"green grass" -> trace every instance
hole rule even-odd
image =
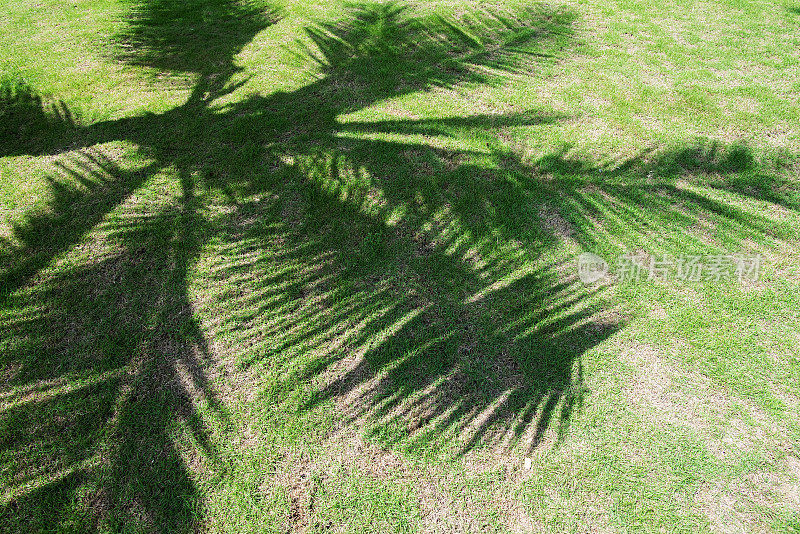
[[[458,2],[363,4],[213,0],[48,1],[0,0],[0,378],[0,523],[4,532],[400,532],[437,531],[800,532],[800,358],[800,187],[798,183],[800,16],[794,4],[777,1],[686,0],[653,4],[602,0],[531,6]],[[574,261],[587,250],[611,260],[622,253],[763,255],[759,281],[661,281],[580,283]]]

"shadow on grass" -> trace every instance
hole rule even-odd
[[[3,78],[0,82],[0,157],[27,154],[39,154],[71,140],[70,136],[77,130],[77,120],[62,101],[49,101],[25,83]]]
[[[255,2],[239,2],[228,0],[194,0],[187,2],[171,0],[148,0],[134,5],[126,21],[126,27],[117,37],[116,57],[125,63],[153,68],[162,71],[195,73],[203,75],[226,76],[236,69],[233,64],[234,57],[261,31],[280,20],[281,14],[279,9],[267,4]]]
[[[47,209],[12,224],[12,238],[0,238],[0,299],[26,284],[33,275],[78,241],[110,211],[142,184],[150,169],[134,172],[124,171],[101,151],[86,149],[72,157],[55,163],[57,171],[54,176],[47,177],[52,198]]]
[[[800,193],[797,181],[792,178],[796,164],[783,154],[757,154],[751,148],[741,145],[724,145],[716,141],[698,140],[675,148],[658,151],[647,150],[627,159],[598,163],[571,151],[568,147],[556,153],[524,161],[515,153],[501,150],[496,153],[498,164],[514,176],[529,195],[543,200],[556,215],[564,218],[560,224],[581,247],[610,257],[632,251],[651,249],[655,240],[662,250],[652,252],[712,254],[738,252],[750,242],[772,248],[780,242],[792,239],[795,231],[789,223],[779,224],[761,214],[750,211],[733,201],[736,197],[771,203],[773,210],[800,210]]]
[[[192,316],[185,285],[188,260],[196,254],[203,236],[203,222],[195,217],[190,195],[178,199],[166,199],[149,206],[122,207],[86,256],[45,276],[44,280],[10,296],[4,308],[2,326],[5,406],[0,417],[4,490],[26,488],[24,498],[8,502],[2,509],[2,521],[16,529],[105,530],[122,531],[135,522],[140,528],[170,531],[193,529],[198,521],[192,498],[196,491],[186,467],[187,458],[175,447],[175,432],[182,429],[197,446],[200,461],[214,463],[216,453],[197,407],[201,406],[224,427],[228,418],[202,370],[209,368],[209,349]],[[73,507],[77,500],[85,506],[79,511]]]
[[[604,294],[580,286],[566,266],[546,261],[552,248],[571,238],[583,246],[611,247],[610,234],[650,235],[652,222],[675,225],[669,210],[682,201],[679,223],[694,224],[709,216],[734,225],[741,240],[764,230],[765,222],[677,183],[690,163],[708,160],[726,188],[757,166],[754,158],[691,153],[652,158],[647,154],[612,166],[599,165],[563,152],[532,161],[498,147],[496,129],[556,122],[564,117],[546,112],[343,123],[337,117],[391,97],[435,87],[496,82],[515,70],[537,68],[569,42],[571,14],[540,7],[513,14],[473,13],[458,19],[414,16],[398,4],[356,5],[345,20],[307,29],[320,78],[297,91],[255,96],[212,110],[210,103],[233,91],[234,54],[280,14],[222,0],[141,3],[119,41],[122,60],[136,64],[197,74],[197,82],[185,104],[160,115],[144,115],[79,128],[69,146],[81,150],[65,156],[61,167],[85,187],[55,192],[51,214],[26,220],[16,227],[3,262],[7,291],[0,326],[3,348],[2,450],[4,505],[0,517],[10,530],[33,528],[193,531],[203,514],[193,469],[218,462],[210,428],[226,428],[228,417],[206,371],[220,366],[219,357],[264,370],[264,395],[292,414],[332,402],[380,443],[423,452],[449,447],[459,454],[480,446],[535,448],[551,429],[558,439],[585,398],[581,356],[622,326],[622,318],[600,313]],[[116,140],[133,142],[151,163],[131,174],[122,171],[90,146]],[[410,140],[380,140],[383,134],[489,138],[489,149],[442,149]],[[773,183],[774,200],[795,208],[793,197]],[[201,285],[201,302],[191,300],[189,282]],[[196,316],[210,317],[202,329]]]
[[[388,230],[358,211],[315,212],[314,225],[261,225],[262,216],[294,208],[260,203],[242,208],[257,215],[249,225],[235,227],[225,249],[225,258],[240,269],[243,251],[236,247],[237,240],[279,251],[238,271],[242,290],[224,294],[225,305],[245,312],[258,305],[258,319],[251,329],[243,324],[226,332],[238,345],[252,348],[240,356],[246,364],[268,365],[270,380],[263,393],[289,412],[304,411],[334,398],[348,417],[384,445],[396,445],[416,454],[431,453],[445,445],[463,453],[479,443],[511,448],[522,440],[527,448],[535,448],[554,420],[563,434],[574,406],[580,406],[584,392],[579,357],[586,350],[605,339],[619,327],[615,318],[597,319],[597,299],[576,284],[559,280],[552,268],[531,268],[521,257],[491,258],[498,251],[489,245],[465,263],[461,256],[479,244],[461,234],[447,235],[443,228],[421,237],[416,229],[400,226]],[[254,292],[261,297],[260,304],[249,300]],[[486,287],[487,279],[495,282],[496,287]]]

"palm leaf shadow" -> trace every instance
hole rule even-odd
[[[54,101],[38,93],[26,83],[2,77],[0,81],[0,157],[27,154],[41,154],[54,146],[69,142],[78,128],[79,121],[63,101]]]
[[[127,520],[157,530],[190,530],[196,519],[193,502],[198,494],[168,433],[174,419],[184,421],[210,463],[218,453],[206,436],[205,424],[194,408],[197,390],[224,421],[225,414],[202,371],[211,355],[188,310],[187,268],[211,230],[197,216],[196,182],[228,192],[244,187],[256,190],[266,185],[261,172],[220,146],[235,144],[241,134],[264,142],[283,138],[296,147],[306,133],[292,130],[299,123],[296,108],[323,110],[322,118],[330,119],[354,105],[338,87],[354,88],[326,78],[298,92],[251,100],[223,114],[208,112],[206,104],[232,89],[228,82],[234,69],[232,57],[262,26],[244,21],[242,35],[227,36],[234,24],[188,34],[187,29],[204,22],[175,3],[159,2],[140,6],[128,31],[120,39],[126,61],[159,69],[197,73],[201,76],[187,103],[160,116],[135,117],[77,129],[72,148],[117,140],[134,141],[152,164],[129,176],[96,151],[85,149],[62,167],[81,186],[61,190],[54,180],[54,202],[49,215],[19,223],[15,232],[16,242],[7,258],[22,259],[17,270],[10,270],[3,329],[14,342],[4,356],[13,372],[7,381],[16,402],[6,415],[4,428],[15,433],[22,423],[71,409],[85,418],[58,417],[56,426],[32,426],[24,442],[47,445],[26,464],[20,440],[5,440],[4,456],[24,459],[12,468],[14,495],[3,510],[4,520],[20,528],[24,521],[50,528],[55,520],[79,529],[120,528]],[[99,228],[115,246],[115,251],[83,266],[45,269],[34,283],[34,275],[84,235]],[[145,198],[130,199],[130,193],[160,170],[173,166],[181,177],[179,204],[149,206]],[[382,86],[370,91],[367,77],[355,82],[371,102],[408,90]],[[202,8],[246,19],[254,13],[220,2],[204,2]],[[317,137],[329,143],[336,131],[335,121],[317,122]],[[68,394],[60,393],[60,384],[82,376],[92,384]],[[48,402],[27,401],[26,392],[41,386]],[[209,159],[197,163],[186,147],[205,147]],[[72,445],[56,437],[63,425],[74,429]],[[269,113],[272,128],[253,122],[243,129],[242,122],[262,120]],[[416,88],[430,85],[416,73],[410,79]],[[220,42],[197,46],[197,35]],[[84,508],[75,509],[73,500],[80,493]],[[267,159],[279,158],[281,150],[268,152]],[[98,450],[107,461],[93,463]],[[34,462],[47,467],[37,471]]]

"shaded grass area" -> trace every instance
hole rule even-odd
[[[121,168],[101,151],[87,149],[76,156],[68,159],[66,163],[58,162],[56,166],[57,172],[47,180],[52,198],[46,209],[12,225],[12,237],[0,239],[3,251],[0,255],[4,268],[0,281],[0,296],[4,297],[21,286],[40,269],[77,242],[110,211],[143,182],[147,174],[147,170],[131,172]]]
[[[21,220],[3,244],[2,336],[5,406],[2,414],[3,520],[10,530],[40,529],[189,531],[203,528],[202,491],[196,478],[224,479],[230,467],[223,445],[231,418],[208,370],[222,367],[211,344],[232,355],[241,369],[259,369],[263,401],[299,418],[342,398],[343,421],[358,424],[376,442],[424,456],[447,450],[457,456],[487,446],[533,452],[549,431],[561,437],[586,397],[582,356],[624,326],[626,317],[603,311],[605,291],[582,288],[552,250],[569,240],[586,249],[606,252],[643,247],[665,228],[690,227],[692,233],[665,235],[660,247],[707,250],[706,238],[723,238],[727,248],[753,241],[763,248],[792,237],[794,230],[715,197],[707,191],[768,202],[790,211],[798,210],[797,184],[785,178],[788,162],[769,167],[762,156],[744,146],[700,142],[616,162],[594,162],[567,149],[531,160],[492,141],[479,150],[460,150],[374,137],[386,134],[482,138],[498,128],[556,123],[567,117],[549,111],[342,123],[338,117],[389,98],[426,89],[491,83],[551,60],[570,39],[573,14],[541,7],[518,13],[473,13],[458,19],[417,17],[398,4],[361,4],[340,22],[308,27],[311,60],[318,65],[319,79],[301,88],[212,106],[236,90],[234,56],[254,35],[280,19],[280,10],[222,1],[193,3],[151,2],[138,4],[119,39],[120,61],[198,75],[186,103],[169,111],[83,126],[72,123],[67,112],[49,113],[28,90],[10,90],[2,105],[36,132],[52,123],[68,125],[69,135],[32,135],[7,155],[69,152],[56,163],[76,187],[52,181],[53,200],[45,214]],[[95,146],[117,141],[133,142],[146,164],[123,170]],[[198,305],[190,287],[196,275],[205,285]],[[199,328],[195,305],[210,315],[207,328]]]
[[[23,82],[4,77],[0,82],[0,148],[0,157],[22,154],[37,154],[44,151],[51,140],[61,143],[67,142],[76,127],[76,119],[66,105],[62,102],[49,102],[28,85]]]
[[[168,430],[176,417],[187,425],[201,448],[213,459],[213,450],[205,435],[188,388],[208,398],[212,408],[218,405],[199,366],[209,353],[190,313],[185,293],[186,267],[201,228],[186,216],[185,206],[192,201],[184,197],[182,205],[163,206],[163,211],[129,213],[114,226],[115,253],[93,255],[90,262],[66,266],[43,283],[10,298],[3,315],[4,365],[14,374],[6,380],[11,401],[3,415],[4,466],[15,466],[4,473],[6,488],[33,486],[34,492],[22,501],[8,503],[3,514],[5,521],[34,528],[52,528],[55,521],[64,521],[59,528],[80,531],[101,528],[120,530],[133,520],[143,528],[174,530],[191,528],[197,521],[192,505],[195,490]],[[58,510],[69,510],[78,498],[87,511],[59,516]]]
[[[256,34],[280,20],[281,14],[278,8],[255,3],[209,0],[198,0],[186,3],[167,0],[139,3],[134,2],[125,22],[125,27],[116,38],[117,44],[115,56],[125,63],[172,72],[207,73],[226,76],[234,67],[231,60]]]

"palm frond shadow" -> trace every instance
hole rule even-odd
[[[27,154],[41,154],[56,146],[69,142],[79,127],[79,121],[63,101],[54,101],[39,94],[30,86],[21,82],[3,78],[0,82],[0,157]]]
[[[339,22],[319,24],[306,29],[313,46],[304,47],[304,55],[316,62],[320,77],[340,83],[349,80],[355,83],[369,84],[372,91],[378,88],[396,93],[406,90],[418,90],[433,86],[449,86],[467,81],[489,83],[501,81],[493,72],[514,73],[537,65],[527,56],[542,55],[541,49],[532,48],[531,44],[541,40],[557,40],[571,35],[570,26],[575,17],[572,13],[539,6],[520,9],[513,12],[491,11],[472,11],[455,18],[440,16],[412,16],[408,6],[394,1],[375,5],[357,4],[352,6],[348,17]]]
[[[219,460],[206,423],[210,412],[223,428],[229,418],[205,372],[214,366],[214,358],[193,316],[186,286],[188,262],[202,244],[203,226],[185,197],[181,203],[165,201],[139,202],[115,211],[112,220],[99,226],[90,259],[42,273],[39,282],[9,296],[0,327],[4,341],[3,366],[14,370],[3,387],[7,403],[0,417],[5,498],[19,494],[0,509],[0,521],[15,528],[53,528],[55,521],[61,521],[60,529],[120,531],[134,519],[140,526],[161,531],[193,530],[198,521],[194,501],[196,491],[182,453],[173,442],[176,425],[198,445],[198,461],[214,465]],[[86,507],[82,513],[66,513],[80,494]]]
[[[125,29],[116,36],[113,55],[124,63],[170,72],[196,73],[205,76],[228,76],[237,70],[233,63],[235,56],[261,31],[282,19],[282,11],[275,6],[253,2],[239,2],[232,0],[193,0],[189,2],[170,0],[146,0],[134,4],[126,21]]]
[[[460,452],[468,451],[478,442],[511,448],[524,438],[530,448],[536,447],[554,420],[562,433],[583,392],[579,356],[617,330],[621,320],[612,316],[598,317],[599,296],[582,290],[576,280],[559,281],[554,268],[530,269],[525,260],[541,251],[518,250],[519,263],[496,257],[498,244],[451,228],[459,222],[456,215],[444,216],[427,231],[421,221],[386,228],[379,210],[371,210],[352,193],[353,206],[336,203],[340,191],[320,191],[313,186],[282,189],[267,199],[239,206],[236,217],[224,230],[210,287],[226,287],[225,279],[237,279],[235,287],[212,295],[205,304],[212,309],[231,310],[236,318],[216,324],[210,331],[213,337],[228,340],[244,365],[266,365],[272,378],[263,391],[288,410],[308,410],[336,398],[352,420],[368,424],[376,434],[402,426],[404,434],[382,440],[417,451],[462,441]],[[298,169],[300,176],[308,176],[308,169]]]
[[[79,129],[73,141],[77,147],[117,140],[133,141],[153,163],[130,176],[87,148],[62,167],[80,186],[64,189],[55,181],[51,214],[21,222],[15,230],[15,242],[6,257],[18,265],[8,271],[6,309],[3,318],[4,339],[13,340],[3,354],[10,373],[5,385],[12,407],[4,413],[4,458],[29,458],[31,463],[10,463],[7,503],[2,514],[5,523],[51,526],[56,515],[64,525],[89,530],[118,527],[125,521],[160,530],[192,530],[197,491],[170,436],[176,419],[199,444],[201,461],[213,462],[218,451],[206,437],[208,418],[197,414],[197,403],[216,406],[217,419],[225,420],[224,412],[203,371],[215,361],[190,313],[186,270],[212,229],[198,224],[196,191],[211,188],[234,194],[244,191],[264,195],[281,184],[274,177],[291,175],[289,190],[283,191],[294,212],[351,210],[348,203],[329,195],[318,205],[317,185],[296,174],[301,167],[280,162],[301,146],[315,146],[314,153],[299,150],[296,157],[324,163],[339,149],[367,155],[369,144],[355,142],[351,147],[336,142],[337,115],[401,92],[443,83],[442,77],[426,79],[415,72],[405,80],[412,85],[375,85],[356,68],[350,82],[344,68],[296,92],[255,98],[212,114],[205,105],[230,90],[231,53],[247,40],[235,38],[208,50],[220,52],[216,61],[206,62],[197,48],[182,45],[181,17],[164,17],[159,3],[151,17],[143,3],[122,43],[139,43],[142,56],[127,59],[135,63],[201,74],[187,104],[163,114],[128,118]],[[146,198],[129,199],[130,193],[161,169],[174,167],[181,177],[179,205],[149,205]],[[61,253],[69,251],[90,229],[115,245],[112,252],[39,272]],[[364,258],[349,258],[343,280],[357,284],[365,277],[377,280],[382,276],[376,265],[362,265]],[[533,114],[516,117],[473,117],[460,126],[479,129],[489,122],[555,120]],[[22,440],[8,438],[29,420],[48,420],[64,411],[77,415],[55,418],[54,426],[30,425]],[[381,241],[373,236],[372,245],[360,245],[371,261],[383,261]],[[359,229],[387,236],[380,221],[358,217]],[[329,217],[303,218],[309,229],[337,222]],[[469,78],[467,68],[448,73],[447,84]],[[405,147],[399,145],[380,147],[392,161]],[[43,446],[39,455],[23,453],[23,443]],[[197,162],[188,148],[202,148],[208,157]],[[79,494],[85,512],[75,515],[73,502]],[[264,163],[284,169],[264,175]],[[42,401],[27,399],[36,388],[41,390]],[[65,393],[60,390],[68,383],[84,384]],[[453,272],[454,280],[436,291],[451,287],[463,273]],[[364,161],[381,169],[380,158]],[[231,212],[230,219],[241,217],[241,207]],[[256,303],[268,314],[268,302]],[[329,251],[345,258],[343,249]],[[412,172],[412,165],[405,164],[402,172]],[[365,5],[364,11],[384,8]],[[411,240],[398,238],[407,247]]]
[[[103,216],[114,208],[143,183],[144,179],[154,171],[153,166],[134,172],[123,170],[101,151],[88,148],[55,162],[55,173],[47,177],[50,187],[51,200],[46,208],[19,221],[12,223],[12,238],[0,238],[0,298],[25,285],[39,270],[47,265],[58,255],[80,240],[85,233],[101,221]]]
[[[746,145],[724,145],[718,142],[701,139],[676,148],[660,151],[646,150],[625,160],[596,163],[571,152],[568,148],[531,161],[523,161],[519,155],[503,150],[495,151],[498,164],[512,174],[531,196],[543,199],[563,217],[572,237],[586,250],[616,252],[647,249],[654,236],[659,235],[661,252],[686,251],[686,246],[698,253],[729,253],[756,242],[765,250],[774,252],[782,241],[790,240],[794,230],[776,224],[762,215],[746,211],[734,203],[719,197],[724,193],[771,203],[778,209],[800,210],[800,196],[797,182],[791,178],[793,169],[791,159],[782,154],[768,154],[760,157]],[[683,228],[683,232],[663,232],[670,228]],[[614,240],[613,235],[624,236],[624,240]]]

